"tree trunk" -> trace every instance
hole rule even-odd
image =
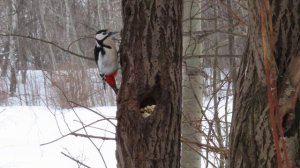
[[[123,0],[122,4],[123,20],[124,26],[120,51],[122,71],[122,83],[118,97],[118,106],[117,117],[118,123],[117,130],[117,154],[118,168],[180,168],[180,147],[181,97],[181,77],[182,43],[181,21],[182,13],[182,2],[174,0],[167,1],[163,0],[139,0],[131,1]],[[141,113],[141,108],[149,105],[157,105],[154,111],[149,117],[144,118]]]
[[[74,20],[72,12],[72,7],[70,4],[69,0],[64,0],[66,12],[66,44],[69,45],[75,40],[79,39],[78,38],[77,32],[75,27]],[[78,42],[75,42],[74,44],[74,49],[73,48],[73,47],[70,47],[70,50],[76,50],[75,51],[75,52],[81,54],[79,55],[83,55],[83,53],[80,47]],[[71,58],[71,62],[76,62],[76,61],[75,57],[69,57]],[[85,64],[83,60],[81,59],[79,59],[81,65],[83,65]],[[75,12],[76,10],[77,9],[73,9]]]
[[[34,0],[36,7],[37,5],[37,15],[36,13],[38,20],[39,18],[42,34],[41,32],[41,37],[48,40],[49,39],[48,26],[46,25],[45,18],[46,14],[45,13],[46,6],[45,8],[45,2],[42,0],[36,0],[35,2]],[[49,44],[47,44],[48,50],[46,50],[48,54],[44,56],[50,57],[47,59],[48,58],[42,58],[42,60],[47,60],[49,59],[49,63],[48,66],[49,66],[51,71],[56,69],[57,64],[55,56],[53,49],[53,46]],[[37,58],[37,65],[40,64],[40,60],[41,59]],[[52,40],[51,38],[50,41]],[[42,53],[41,51],[40,54]],[[39,57],[38,55],[37,57]]]
[[[201,142],[201,132],[199,127],[201,127],[201,117],[202,115],[201,108],[203,88],[203,78],[201,75],[201,65],[204,59],[197,57],[189,59],[185,59],[183,66],[183,85],[182,89],[183,93],[183,105],[182,128],[182,138],[183,140],[182,145],[181,164],[181,168],[201,168],[201,160],[200,149],[196,146],[194,142],[199,143]],[[201,20],[196,20],[192,18],[201,18],[201,2],[196,1],[184,0],[183,16],[183,31],[189,35],[187,36],[183,36],[183,55],[186,56],[202,55],[202,45],[196,40],[195,36],[192,36],[193,32],[201,31]]]
[[[228,34],[228,54],[231,55],[235,55],[235,50],[234,46],[235,41],[233,33],[234,33],[234,26],[235,26],[233,21],[234,21],[232,9],[232,4],[231,0],[227,0],[227,4],[228,22],[228,27],[229,25]],[[234,89],[236,85],[236,78],[237,74],[236,65],[236,58],[230,58],[230,73],[232,84],[232,88]]]
[[[5,45],[4,50],[3,52],[5,53],[3,57],[3,63],[1,65],[2,69],[1,67],[1,77],[5,77],[7,75],[9,59],[9,41],[10,37],[9,36],[8,40]]]
[[[97,12],[99,24],[98,24],[100,29],[104,29],[106,27],[105,24],[105,23],[102,10],[101,8],[101,4],[103,4],[103,1],[102,3],[103,0],[97,0]]]
[[[261,20],[260,10],[262,1],[257,1],[249,0],[249,44],[242,60],[237,82],[237,87],[235,91],[234,110],[231,131],[230,158],[230,168],[236,168],[245,167],[243,168],[268,167],[273,168],[278,166],[278,161],[276,158],[276,153],[273,140],[270,123],[268,116],[266,84],[265,74],[262,51]],[[300,86],[300,73],[299,68],[300,64],[299,41],[300,34],[299,30],[300,26],[300,0],[271,0],[271,9],[274,34],[274,39],[275,47],[274,52],[277,76],[276,77],[277,88],[271,88],[278,90],[279,106],[279,110],[282,117],[282,122],[275,121],[284,128],[284,137],[279,137],[278,140],[282,145],[282,139],[286,141],[289,158],[290,167],[300,167],[300,130],[299,126],[300,114],[299,90]],[[264,6],[262,12],[264,18],[268,15]],[[267,34],[270,34],[268,27]]]
[[[15,49],[16,43],[14,37],[9,37],[9,54],[8,58],[10,63],[10,96],[15,96],[16,90],[17,80],[16,76],[17,70],[17,64],[18,60],[16,54],[16,47]],[[11,33],[15,33],[17,29],[17,19],[18,19],[16,14],[15,14],[8,16],[10,17],[9,22],[9,28]],[[14,13],[12,11],[16,10],[17,8],[17,2],[13,0],[10,7],[9,8],[10,13]]]

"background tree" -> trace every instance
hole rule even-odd
[[[122,69],[122,84],[118,95],[117,128],[117,159],[119,168],[138,168],[142,167],[147,168],[153,167],[160,168],[180,168],[180,140],[181,102],[181,72],[182,50],[182,31],[181,27],[182,9],[182,1],[172,0],[168,1],[162,0],[152,0],[148,1],[140,0],[132,1],[122,0],[123,21],[124,25],[120,52]],[[152,105],[155,104],[156,108],[152,115],[147,118],[143,118],[140,109],[148,105]]]
[[[247,25],[244,24],[247,17],[246,9],[247,5],[244,1],[223,1],[215,0],[205,1],[193,0],[184,2],[183,33],[183,47],[184,51],[183,64],[183,107],[182,130],[182,158],[181,167],[200,167],[199,157],[201,160],[201,167],[225,167],[228,154],[229,135],[232,109],[232,91],[235,80],[236,62],[239,62],[239,57],[243,51],[246,39],[247,29]],[[188,112],[196,112],[194,114]]]
[[[249,168],[254,167],[300,167],[300,162],[299,158],[300,152],[300,130],[299,125],[300,119],[299,115],[300,111],[299,90],[300,86],[300,73],[299,69],[300,63],[299,43],[300,31],[300,1],[294,0],[270,1],[271,6],[268,6],[269,1],[258,1],[249,0],[249,42],[244,56],[241,63],[241,67],[238,76],[237,87],[235,91],[234,111],[231,130],[230,157],[230,167],[235,168],[245,167]],[[288,163],[284,155],[284,150],[287,150],[288,158]],[[280,127],[283,127],[283,133],[280,133]]]
[[[192,59],[183,59],[183,69],[182,74],[183,78],[182,95],[183,106],[182,121],[182,143],[181,166],[183,168],[200,168],[201,164],[201,156],[196,145],[191,142],[201,142],[201,135],[200,128],[202,114],[203,86],[203,77],[201,73],[203,58],[193,57]],[[197,55],[201,55],[202,48],[201,43],[197,39],[194,33],[201,30],[201,20],[197,20],[192,18],[201,18],[201,2],[193,0],[185,0],[183,4],[183,23],[182,21],[183,29],[183,55],[184,57]]]
[[[67,0],[61,1],[55,0],[51,1],[39,0],[1,0],[0,5],[1,9],[0,14],[0,71],[1,75],[0,82],[0,105],[43,105],[70,108],[65,97],[87,106],[108,105],[115,105],[115,95],[110,89],[104,90],[94,61],[78,58],[65,51],[70,51],[84,56],[93,59],[93,47],[95,43],[93,37],[96,31],[104,27],[116,31],[120,30],[121,24],[120,8],[121,4],[119,0],[114,0],[106,1],[101,0],[95,1]],[[51,43],[45,43],[41,41],[42,39]],[[41,40],[31,40],[33,39],[41,39]]]

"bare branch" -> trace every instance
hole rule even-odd
[[[184,59],[200,58],[209,58],[216,57],[231,58],[240,58],[243,56],[241,55],[227,55],[229,54],[225,55],[227,54],[220,55],[216,55],[210,54],[212,55],[190,55],[184,56]]]
[[[62,152],[61,153],[61,154],[74,161],[78,164],[79,164],[86,167],[86,168],[90,168],[92,167],[88,166],[87,165],[72,157]]]
[[[88,107],[82,105],[73,101],[69,100],[68,102],[72,103],[78,106],[86,109],[100,116],[106,120],[111,124],[116,127],[116,124],[111,121],[112,119],[116,119],[114,118],[107,118],[107,117],[92,109]]]
[[[50,44],[59,49],[63,51],[73,55],[77,57],[82,58],[84,59],[93,61],[94,59],[74,52],[64,48],[60,46],[54,42],[49,41],[42,39],[40,39],[35,37],[23,35],[10,33],[8,34],[4,34],[0,33],[0,36],[7,37],[9,36],[18,37],[29,39],[42,42],[45,43]]]
[[[65,135],[63,135],[60,137],[49,142],[43,143],[39,145],[42,146],[50,144],[62,139],[72,134],[73,133],[74,133],[83,129],[98,122],[105,120],[106,119],[100,119],[102,120],[97,120],[87,125],[85,125],[85,126],[78,129]]]
[[[84,36],[77,39],[73,41],[68,45],[67,50],[70,50],[70,48],[72,45],[78,41],[81,41],[79,40],[90,38],[94,39],[94,38],[90,36],[92,35],[87,35],[89,36]]]
[[[106,140],[117,140],[114,138],[100,136],[88,135],[86,134],[74,133],[74,132],[70,134],[73,135],[77,137],[77,136],[87,138],[92,138]]]

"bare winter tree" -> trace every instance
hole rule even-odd
[[[168,1],[162,0],[152,0],[148,1],[140,0],[131,1],[123,0],[122,5],[124,28],[122,33],[121,54],[122,73],[123,79],[118,98],[118,107],[117,118],[118,122],[117,131],[117,152],[118,168],[148,168],[152,167],[159,168],[180,168],[180,131],[181,109],[181,77],[182,43],[181,23],[182,11],[182,1],[172,0]],[[149,105],[157,105],[154,111],[149,117],[144,118],[139,110]]]
[[[183,69],[182,74],[183,78],[182,95],[183,106],[182,121],[182,143],[181,166],[183,168],[199,168],[201,165],[201,156],[199,150],[193,142],[201,142],[201,134],[199,127],[202,115],[201,110],[203,97],[203,78],[201,75],[201,68],[203,60],[204,59],[195,57],[196,58],[186,59],[183,62]],[[192,19],[197,17],[200,18],[201,16],[201,2],[196,1],[184,0],[183,3],[183,33],[188,35],[183,36],[183,53],[184,57],[188,55],[201,55],[202,46],[197,40],[193,32],[201,31],[201,20]]]
[[[299,126],[300,118],[300,103],[299,99],[300,77],[300,73],[299,69],[300,63],[300,45],[299,41],[300,33],[300,1],[296,0],[280,0],[265,1],[249,0],[249,43],[245,54],[242,61],[238,77],[234,107],[234,111],[231,130],[230,159],[230,168],[273,167],[300,167],[300,130]]]

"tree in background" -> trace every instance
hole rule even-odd
[[[166,1],[164,0],[142,0],[130,1],[122,0],[123,21],[124,25],[120,52],[122,71],[122,84],[118,95],[117,128],[117,154],[118,168],[148,168],[152,167],[161,168],[180,168],[180,141],[181,103],[181,72],[182,50],[182,32],[181,28],[182,8],[182,2],[175,0]],[[153,104],[157,105],[154,111],[149,117],[144,118],[141,113],[141,108]]]
[[[300,118],[300,103],[299,99],[300,77],[300,55],[299,44],[300,30],[300,2],[297,0],[279,0],[267,1],[249,0],[249,42],[244,56],[242,60],[235,92],[234,111],[231,129],[230,158],[230,168],[253,167],[300,167],[300,130],[299,126]]]
[[[201,142],[201,132],[199,131],[201,126],[203,91],[203,76],[201,75],[203,58],[195,57],[191,56],[197,55],[201,55],[202,47],[201,43],[197,39],[194,32],[201,31],[201,20],[197,20],[193,18],[201,18],[201,2],[195,1],[185,0],[183,4],[183,38],[183,58],[190,56],[191,58],[183,60],[183,69],[182,74],[183,78],[182,95],[183,106],[182,121],[182,147],[181,168],[199,168],[201,165],[201,158],[200,151],[196,144]]]
[[[87,106],[111,105],[115,105],[115,95],[110,89],[104,90],[102,84],[101,79],[96,69],[93,57],[94,35],[100,28],[109,28],[116,31],[120,30],[121,24],[120,8],[121,4],[118,0],[112,0],[106,1],[100,0],[96,1],[88,0],[84,1],[78,0],[66,0],[62,1],[58,0],[47,1],[43,0],[2,0],[0,3],[0,32],[0,105],[38,105],[57,106],[65,108],[70,108],[68,100],[72,100]],[[90,59],[82,59],[74,56],[74,54],[83,56]]]
[[[247,17],[246,9],[248,5],[243,1],[235,1],[229,0],[225,1],[213,0],[205,1],[193,0],[184,2],[183,34],[183,99],[182,138],[182,159],[181,164],[182,168],[199,167],[216,167],[221,168],[227,166],[228,151],[230,126],[232,110],[232,90],[235,86],[235,72],[238,67],[236,63],[239,62],[240,56],[244,49],[247,31],[247,26],[244,21]]]

